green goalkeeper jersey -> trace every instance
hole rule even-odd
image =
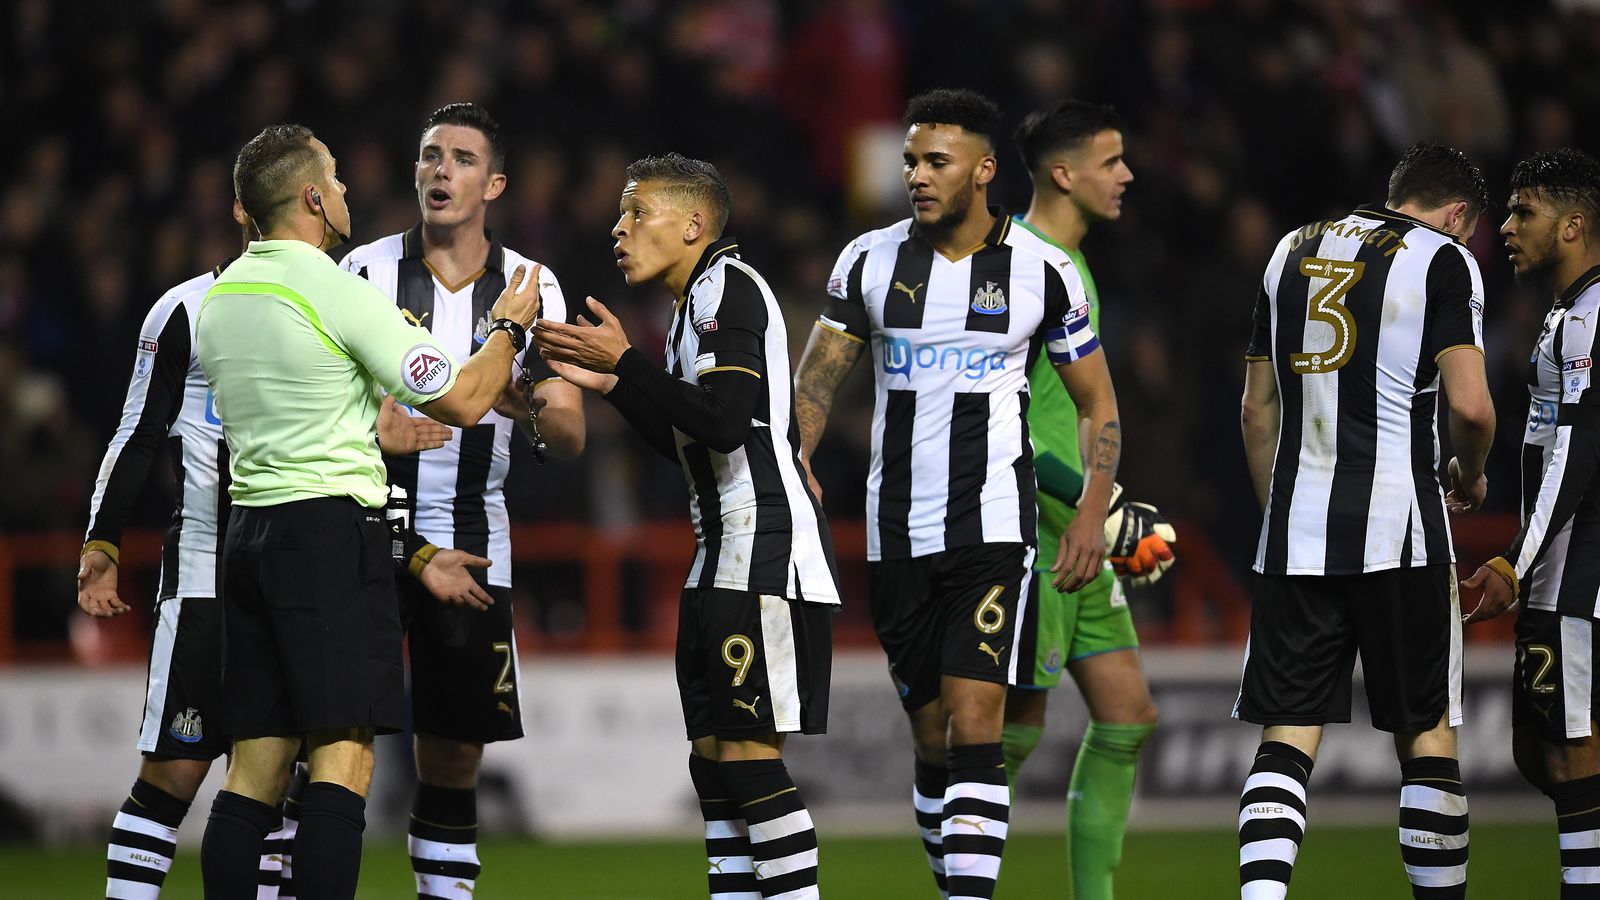
[[[1081,486],[1082,466],[1079,443],[1078,411],[1047,356],[1041,354],[1030,373],[1029,431],[1034,451],[1036,469],[1054,465],[1065,465]],[[1052,558],[1062,533],[1075,516],[1076,508],[1041,489],[1038,493],[1038,532],[1042,559]],[[1081,251],[1065,248],[1016,216],[1015,221],[1046,246],[1048,251],[1028,247],[1053,261],[1063,255],[1070,260],[1080,276],[1089,305],[1091,328],[1099,334],[1099,305],[1097,288]],[[1047,473],[1040,472],[1041,485],[1047,480]]]

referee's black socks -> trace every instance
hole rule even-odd
[[[302,801],[300,822],[295,840],[293,861],[298,900],[350,900],[354,897],[360,870],[365,801],[363,797],[338,784],[314,781],[307,786]]]
[[[818,844],[811,817],[781,758],[718,762],[718,772],[746,825],[756,883],[762,897],[783,897],[787,900],[801,900],[818,897]]]
[[[178,828],[190,806],[188,802],[169,794],[152,784],[141,779],[135,781],[128,797],[115,817],[108,844],[106,897],[110,900],[138,900],[158,894],[175,853]]]
[[[474,891],[481,868],[477,850],[476,790],[472,788],[458,789],[434,786],[419,782],[412,810],[407,842],[419,898],[451,898],[470,895]]]
[[[278,807],[223,789],[215,797],[201,847],[202,878],[206,900],[253,900],[257,893],[258,868],[265,836],[279,825],[281,817]]]

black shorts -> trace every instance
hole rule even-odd
[[[1591,618],[1523,608],[1516,623],[1516,651],[1513,682],[1513,724],[1519,730],[1529,730],[1548,743],[1560,744],[1592,735],[1593,699],[1600,688],[1600,673],[1595,670],[1598,632]]]
[[[1396,734],[1431,730],[1448,711],[1450,725],[1461,723],[1461,626],[1453,564],[1435,565],[1337,576],[1254,576],[1254,602],[1241,691],[1233,713],[1236,718],[1262,725],[1315,725],[1350,721],[1353,666],[1359,650],[1372,726]]]
[[[222,684],[223,611],[217,598],[169,598],[158,604],[148,670],[145,708],[138,744],[139,750],[147,757],[212,760],[229,751],[231,740],[222,723]]]
[[[364,727],[383,733],[399,731],[405,720],[401,633],[389,533],[381,510],[369,510],[346,498],[320,498],[267,507],[232,507],[224,551],[225,642],[223,688],[227,726],[236,740],[262,736],[296,736],[325,730]]]
[[[746,740],[773,733],[825,734],[831,674],[832,628],[837,606],[719,588],[687,589],[682,592],[676,650],[676,672],[688,740],[712,736],[729,740]]]
[[[484,585],[495,602],[485,612],[436,600],[413,576],[401,575],[398,581],[402,623],[406,630],[410,664],[413,723],[414,731],[478,745],[523,737],[519,692],[519,669],[514,635],[511,590],[504,587]]]
[[[910,559],[869,562],[871,615],[904,709],[911,712],[939,697],[942,676],[948,675],[1001,684],[1017,684],[1015,648],[1020,640],[1034,549],[1020,543],[974,545]]]

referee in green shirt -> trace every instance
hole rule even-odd
[[[537,289],[519,292],[525,273],[519,266],[493,308],[490,339],[462,366],[436,345],[428,331],[409,325],[381,290],[338,267],[323,251],[345,240],[350,218],[331,152],[303,126],[281,125],[266,128],[240,151],[234,170],[235,191],[261,238],[225,270],[204,299],[197,325],[200,363],[213,389],[229,453],[232,509],[223,551],[224,651],[223,702],[235,744],[226,780],[214,803],[202,847],[202,868],[207,900],[254,899],[261,840],[277,824],[284,777],[305,740],[311,781],[303,796],[294,860],[301,900],[354,897],[375,733],[399,730],[404,722],[401,633],[386,519],[387,477],[373,429],[384,391],[445,425],[473,426],[500,396],[536,311]]]

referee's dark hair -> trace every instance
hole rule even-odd
[[[1485,180],[1481,170],[1459,150],[1438,143],[1418,142],[1404,153],[1392,172],[1388,186],[1387,204],[1393,208],[1413,201],[1427,208],[1436,209],[1456,201],[1464,201],[1468,204],[1467,215],[1474,219],[1488,208],[1489,198]]]
[[[902,122],[908,127],[919,124],[935,124],[956,125],[969,133],[983,137],[993,150],[1001,121],[1000,107],[984,95],[968,89],[935,89],[914,97],[908,102]]]
[[[423,128],[423,132],[440,125],[453,125],[475,129],[481,132],[487,140],[491,155],[491,173],[502,173],[505,169],[506,145],[499,123],[479,104],[468,102],[454,102],[446,105],[436,110],[426,118]]]
[[[1105,130],[1122,130],[1123,124],[1120,116],[1112,106],[1075,99],[1062,99],[1030,112],[1019,125],[1014,135],[1024,166],[1031,174],[1057,154],[1073,150]]]
[[[1511,191],[1533,190],[1564,212],[1576,208],[1584,214],[1588,230],[1593,231],[1600,223],[1600,161],[1582,151],[1572,148],[1558,148],[1538,152],[1517,163],[1513,169],[1510,180]]]
[[[650,182],[667,187],[669,191],[702,205],[709,216],[708,227],[713,239],[720,237],[726,226],[731,208],[731,194],[723,177],[713,164],[673,152],[658,156],[648,156],[632,162],[626,169],[626,181],[639,183]]]
[[[263,236],[274,228],[274,218],[295,199],[295,192],[306,179],[320,182],[319,156],[311,144],[314,135],[310,129],[298,124],[280,124],[266,127],[242,148],[236,159],[233,174],[235,194],[246,214],[254,223],[259,235]]]

